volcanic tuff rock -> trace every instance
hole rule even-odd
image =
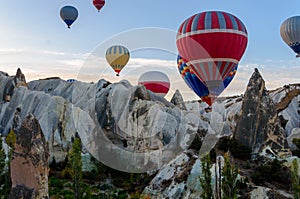
[[[44,199],[49,198],[48,193],[48,180],[49,168],[48,164],[49,158],[49,153],[48,144],[47,144],[38,122],[34,116],[30,114],[26,116],[22,124],[19,123],[18,116],[20,110],[18,110],[15,115],[14,125],[14,131],[17,137],[10,166],[11,171],[12,189],[9,198],[13,199],[18,198],[42,198]]]
[[[114,146],[113,150],[121,157],[129,151],[143,152],[160,150],[171,145],[186,149],[193,138],[194,133],[200,131],[201,141],[209,140],[210,145],[203,144],[200,150],[207,152],[212,148],[219,137],[232,134],[237,128],[241,129],[240,117],[253,121],[257,120],[255,128],[246,129],[258,136],[260,143],[254,138],[253,146],[260,146],[259,152],[266,146],[279,153],[285,144],[281,139],[285,139],[283,131],[280,125],[276,111],[283,117],[282,121],[286,121],[285,130],[300,127],[298,122],[299,116],[299,95],[295,94],[292,98],[284,102],[289,93],[300,88],[298,85],[270,92],[272,98],[275,102],[276,110],[264,87],[264,83],[261,77],[255,80],[251,79],[250,82],[255,81],[260,87],[252,86],[252,95],[238,96],[220,99],[209,112],[205,103],[194,102],[184,103],[187,110],[181,109],[164,99],[147,90],[142,86],[132,86],[127,80],[112,84],[104,80],[99,80],[96,84],[85,83],[78,81],[70,83],[58,78],[50,78],[28,82],[28,89],[26,84],[16,84],[13,77],[0,71],[0,96],[4,96],[0,101],[0,133],[6,135],[13,127],[14,119],[19,124],[26,120],[26,116],[31,113],[37,118],[49,147],[51,156],[50,161],[54,156],[57,161],[62,161],[70,147],[71,138],[78,132],[85,146],[89,147],[89,152],[95,153],[99,145],[97,124]],[[187,198],[193,198],[193,194],[199,189],[199,184],[195,183],[200,175],[200,162],[195,154],[185,151],[163,166],[159,173],[152,181],[148,187],[149,193],[161,193],[165,196],[173,197],[183,195]],[[246,113],[247,106],[257,108],[257,113],[249,111],[249,119]],[[176,104],[181,101],[176,93],[172,101]],[[18,117],[13,117],[16,110],[20,111]],[[6,93],[10,94],[10,100],[5,100]],[[253,76],[260,77],[256,70]],[[18,190],[28,193],[24,188]],[[266,106],[271,106],[270,111]],[[254,98],[252,103],[250,97]]]
[[[28,83],[28,88],[23,85],[9,89],[6,86],[8,82],[13,82],[14,77],[8,76],[4,73],[0,73],[0,95],[6,95],[5,90],[10,90],[10,101],[1,100],[0,107],[0,133],[6,136],[11,130],[15,111],[20,107],[21,113],[18,115],[21,123],[30,112],[38,119],[46,140],[49,144],[49,148],[51,156],[50,161],[54,156],[57,162],[63,161],[70,146],[72,137],[78,132],[84,145],[93,154],[97,153],[99,144],[97,138],[100,129],[118,149],[122,149],[120,153],[123,151],[137,151],[142,152],[161,149],[170,144],[182,148],[186,148],[193,138],[193,134],[197,133],[198,126],[203,124],[200,119],[198,114],[187,111],[181,110],[165,99],[155,95],[154,93],[148,91],[142,86],[132,86],[127,80],[112,84],[104,80],[100,80],[94,84],[77,81],[70,83],[58,78],[50,78],[32,81]],[[139,133],[138,138],[136,133]]]
[[[160,199],[167,198],[199,198],[200,192],[201,194],[201,189],[199,181],[199,177],[201,176],[201,163],[197,156],[190,151],[189,152],[185,152],[181,154],[164,166],[144,190],[143,194],[152,198]]]
[[[172,103],[177,106],[183,110],[187,110],[187,109],[184,102],[183,98],[180,92],[178,91],[180,90],[176,90],[171,100],[171,104]]]
[[[268,146],[279,156],[284,155],[290,154],[287,143],[286,138],[285,130],[281,127],[277,112],[274,103],[265,87],[265,83],[257,68],[255,71],[252,76],[248,84],[244,97],[241,109],[240,117],[239,117],[234,135],[236,139],[245,145],[251,148],[253,154],[257,154],[261,152],[264,148]]]

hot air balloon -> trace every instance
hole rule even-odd
[[[70,28],[70,27],[77,18],[78,16],[78,11],[75,7],[71,6],[65,6],[61,8],[60,12],[60,16],[65,23],[67,24],[68,28]]]
[[[177,34],[176,43],[178,50],[184,61],[188,64],[190,69],[206,86],[209,90],[213,90],[219,87],[220,85],[227,76],[237,65],[245,51],[248,39],[246,27],[238,18],[231,14],[220,11],[208,11],[194,15],[183,22],[180,27]]]
[[[147,88],[146,89],[151,91],[162,97],[163,97],[168,93],[170,86],[170,81],[167,75],[159,71],[150,71],[144,73],[139,77],[138,82],[139,85],[143,85]]]
[[[68,83],[72,83],[76,81],[76,79],[68,79],[67,81]]]
[[[297,53],[296,57],[300,57],[300,16],[294,16],[287,19],[281,24],[280,31],[281,36],[285,43],[296,53]]]
[[[93,0],[93,5],[95,6],[98,11],[99,12],[101,8],[105,5],[105,0]]]
[[[211,106],[216,97],[219,96],[230,83],[234,77],[236,73],[238,66],[239,65],[236,65],[219,86],[210,90],[209,90],[203,82],[199,80],[199,78],[190,70],[188,66],[183,60],[180,55],[178,55],[177,60],[177,64],[179,72],[187,85],[204,101],[210,106]]]
[[[106,54],[106,59],[109,64],[114,70],[116,72],[116,76],[119,76],[120,71],[124,68],[127,63],[128,63],[130,56],[129,50],[125,47],[120,45],[114,45],[107,49]]]

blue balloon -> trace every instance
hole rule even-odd
[[[72,83],[76,81],[75,79],[68,79],[67,81],[68,83]]]
[[[65,23],[67,24],[68,28],[70,28],[70,27],[74,22],[77,19],[78,15],[78,11],[75,7],[71,6],[65,6],[61,8],[60,12],[60,16]]]

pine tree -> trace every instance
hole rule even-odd
[[[294,159],[292,163],[292,168],[291,172],[292,178],[292,186],[294,194],[294,199],[300,199],[300,176],[298,175],[299,169],[298,163],[296,159]]]
[[[88,186],[85,191],[85,194],[84,199],[92,199],[92,195],[91,188]]]
[[[11,175],[10,177],[11,172],[10,165],[12,158],[16,142],[16,136],[14,130],[11,130],[9,134],[6,136],[5,140],[6,144],[10,147],[8,153],[8,160],[6,163],[6,173],[5,171],[3,178],[4,176],[4,189],[3,187],[4,193],[4,198],[8,198],[12,184],[11,179]],[[3,147],[2,145],[2,141],[1,143],[1,147]]]
[[[69,161],[71,168],[71,175],[73,182],[73,186],[75,199],[77,199],[81,198],[81,192],[82,174],[82,167],[81,150],[82,146],[81,145],[81,141],[79,137],[76,137],[74,140],[69,156]]]
[[[0,141],[0,198],[7,198],[7,197],[9,193],[9,188],[11,187],[7,187],[8,185],[6,179],[6,178],[9,174],[8,175],[8,171],[6,167],[6,156],[5,152],[3,148],[2,142],[2,138],[0,137],[1,138]]]
[[[222,180],[221,181],[222,177],[222,169],[221,158],[220,156],[216,158],[215,171],[215,199],[221,199],[221,192],[222,192],[221,188]]]
[[[2,175],[2,173],[5,169],[6,163],[5,158],[6,160],[6,155],[4,150],[3,147],[2,143],[2,139],[0,136],[0,175]]]
[[[7,145],[12,149],[14,149],[14,146],[16,142],[16,136],[13,130],[11,130],[9,134],[6,136],[5,140]]]
[[[238,175],[238,170],[235,166],[231,164],[230,160],[230,156],[228,152],[224,156],[224,166],[222,172],[222,198],[225,199],[236,199],[237,197],[238,186],[238,182],[239,180],[237,179]]]
[[[203,157],[201,161],[202,173],[202,177],[200,177],[200,185],[202,188],[201,198],[206,199],[212,199],[213,197],[213,193],[211,185],[211,173],[210,169],[212,164],[211,165],[210,154],[207,154],[204,158]]]

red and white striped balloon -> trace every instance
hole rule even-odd
[[[248,40],[246,27],[239,18],[229,13],[218,11],[207,11],[192,16],[184,21],[181,25],[178,31],[176,43],[180,55],[190,68],[205,85],[210,89],[218,88],[220,84],[234,68],[235,68],[245,52]]]
[[[167,75],[159,71],[150,71],[145,73],[144,73],[139,77],[138,82],[139,85],[143,85],[145,86],[147,90],[149,90],[155,93],[160,96],[164,97],[168,92],[170,87],[170,81]]]

